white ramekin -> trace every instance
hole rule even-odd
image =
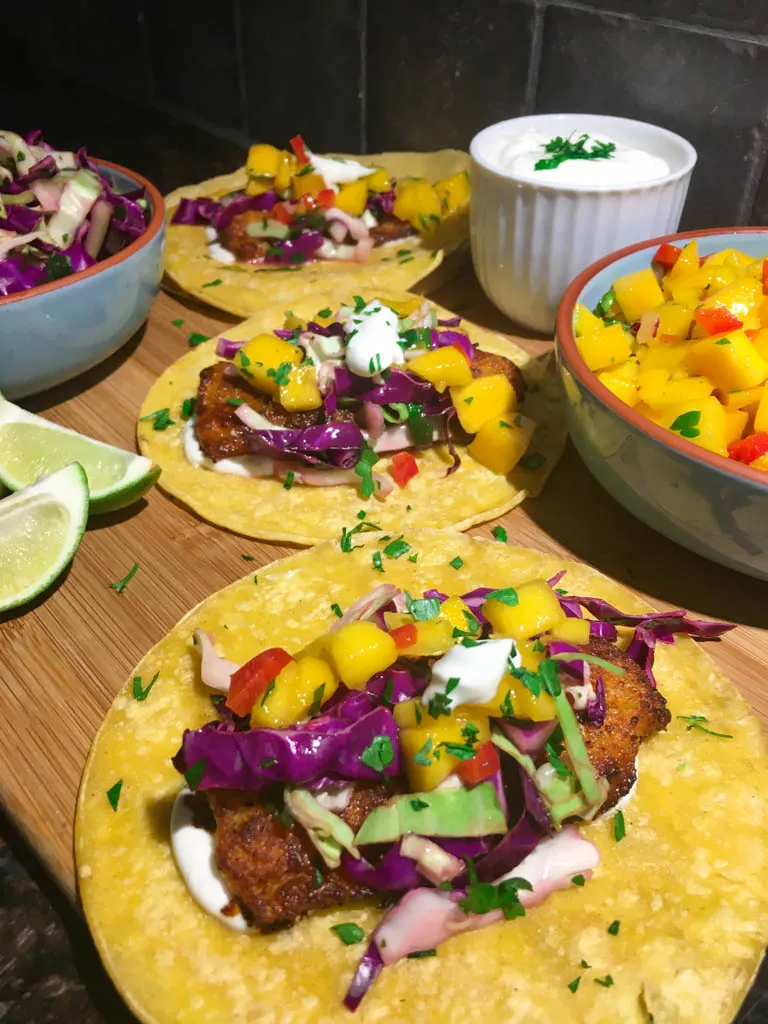
[[[635,242],[676,231],[697,156],[694,147],[683,138],[658,126],[628,119],[590,114],[544,114],[517,118],[491,125],[477,134],[470,144],[472,185],[470,212],[472,254],[477,276],[489,299],[512,320],[541,332],[552,333],[558,305],[570,281],[595,260]],[[599,132],[626,146],[642,150],[665,159],[671,168],[669,175],[646,184],[622,186],[611,185],[575,186],[532,182],[500,169],[490,156],[501,142],[532,129],[553,136]]]

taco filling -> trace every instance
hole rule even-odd
[[[461,329],[459,317],[440,322],[428,302],[415,298],[406,306],[355,297],[355,306],[319,310],[314,321],[304,322],[289,312],[283,327],[240,343],[220,338],[215,352],[223,360],[201,370],[197,395],[187,405],[189,416],[184,429],[184,451],[189,462],[204,469],[243,476],[278,476],[289,489],[296,484],[323,486],[357,484],[363,496],[384,499],[393,487],[392,480],[373,470],[382,453],[396,453],[389,474],[401,488],[420,471],[417,460],[408,450],[447,444],[452,460],[448,474],[461,464],[455,444],[465,445],[476,460],[500,475],[509,473],[524,457],[537,425],[520,412],[528,389],[521,369],[507,357],[479,349]]]
[[[628,615],[599,598],[571,596],[557,588],[564,574],[497,589],[480,586],[458,597],[428,589],[418,598],[392,585],[382,584],[342,613],[333,627],[294,656],[281,648],[267,648],[240,667],[219,657],[208,634],[195,629],[203,683],[216,691],[217,719],[186,733],[173,763],[186,778],[172,817],[172,845],[179,869],[196,902],[234,929],[268,932],[288,927],[311,912],[376,896],[389,908],[370,936],[344,1003],[354,1011],[383,969],[406,957],[426,957],[455,934],[526,915],[556,890],[586,884],[599,861],[599,851],[578,827],[604,813],[614,815],[617,840],[624,832],[622,808],[635,790],[639,746],[670,723],[670,712],[653,676],[654,647],[674,643],[675,633],[714,640],[733,626],[690,619],[683,611]],[[340,939],[349,945],[366,939],[360,926],[350,923],[333,926]]]
[[[300,135],[291,139],[292,153],[263,143],[250,147],[246,168],[247,185],[218,198],[182,198],[170,223],[207,226],[210,255],[221,262],[278,265],[293,267],[319,260],[350,260],[365,264],[374,248],[433,234],[443,220],[465,211],[469,201],[469,180],[464,170],[433,184],[422,178],[394,179],[385,169],[367,166],[354,159],[316,155],[307,148]],[[408,250],[401,258],[413,258]]]

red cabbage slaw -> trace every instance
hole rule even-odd
[[[56,150],[43,141],[40,131],[30,132],[24,137],[9,131],[0,131],[0,296],[10,295],[75,274],[118,252],[145,232],[151,214],[144,188],[118,193],[103,170],[90,159],[83,148],[76,152]]]
[[[500,730],[518,752],[512,759],[500,740],[500,768],[492,778],[506,822],[507,833],[458,837],[428,836],[419,841],[438,853],[444,874],[436,876],[426,869],[405,836],[391,843],[362,849],[359,857],[343,852],[342,867],[359,882],[381,892],[403,894],[374,931],[348,989],[344,1004],[354,1012],[383,968],[406,956],[434,954],[434,946],[460,932],[519,915],[556,889],[570,885],[574,876],[590,877],[597,850],[570,823],[558,828],[551,821],[534,773],[525,767],[537,758],[546,763],[543,752],[559,722],[499,721]],[[247,720],[214,721],[195,731],[187,731],[173,763],[181,773],[200,766],[199,789],[228,788],[255,791],[274,783],[305,784],[314,792],[362,779],[387,777],[396,786],[403,785],[398,726],[391,708],[424,692],[428,678],[411,663],[372,675],[362,690],[348,690],[342,685],[334,696],[318,708],[316,716],[287,729],[248,728]],[[648,635],[670,644],[677,633],[705,640],[717,639],[734,626],[692,619],[683,611],[626,615],[603,600],[555,591],[566,613],[570,602],[606,618],[589,623],[594,637],[618,639],[614,622],[635,627],[626,652],[647,672],[652,666],[654,648],[641,647]],[[358,601],[331,628],[330,633],[353,621],[368,620],[386,629],[385,613],[421,605],[416,622],[436,616],[447,596],[429,589],[416,601],[404,592],[384,584]],[[381,736],[391,744],[393,760],[373,771],[360,754]],[[584,661],[550,662],[561,673],[557,686],[567,693],[574,679],[585,682]],[[461,597],[479,620],[491,588],[479,586]],[[551,844],[558,844],[560,872],[542,871],[537,863]],[[499,901],[483,908],[471,893],[480,884],[495,891]],[[575,647],[542,635],[547,658]],[[605,716],[605,693],[600,707],[587,708],[586,718],[599,728]],[[547,581],[554,591],[565,571]]]

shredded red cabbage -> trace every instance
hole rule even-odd
[[[254,454],[269,454],[276,457],[288,454],[312,465],[328,464],[345,469],[351,469],[358,463],[363,444],[363,437],[359,427],[350,422],[324,424],[301,429],[249,430],[246,436]]]
[[[433,328],[430,333],[431,341],[431,347],[434,349],[451,346],[458,348],[471,363],[475,358],[475,349],[469,338],[465,333],[452,330],[447,330],[439,331]]]
[[[343,1000],[345,1007],[352,1012],[356,1011],[365,996],[384,967],[383,961],[376,943],[372,940],[358,965],[354,976]]]
[[[245,343],[245,341],[235,341],[223,338],[218,338],[215,350],[216,355],[228,359],[233,359],[239,350]]]
[[[236,215],[252,210],[261,211],[270,211],[280,198],[273,189],[255,196],[250,196],[243,193],[236,193],[219,201],[205,197],[181,200],[171,219],[172,224],[192,225],[209,222],[218,232],[227,227]]]

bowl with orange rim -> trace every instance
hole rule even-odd
[[[759,578],[768,579],[768,294],[768,228],[744,227],[688,231],[635,244],[596,261],[573,280],[562,298],[556,321],[557,364],[571,437],[587,468],[615,499],[643,522],[674,541],[718,563]]]
[[[164,204],[159,191],[144,176],[107,160],[93,159],[94,163],[105,176],[116,193],[123,194],[142,188],[146,204],[146,227],[143,233],[123,249],[73,274],[12,294],[0,296],[0,391],[9,399],[22,398],[70,380],[106,359],[124,344],[142,325],[158,292],[162,275],[165,234]]]

